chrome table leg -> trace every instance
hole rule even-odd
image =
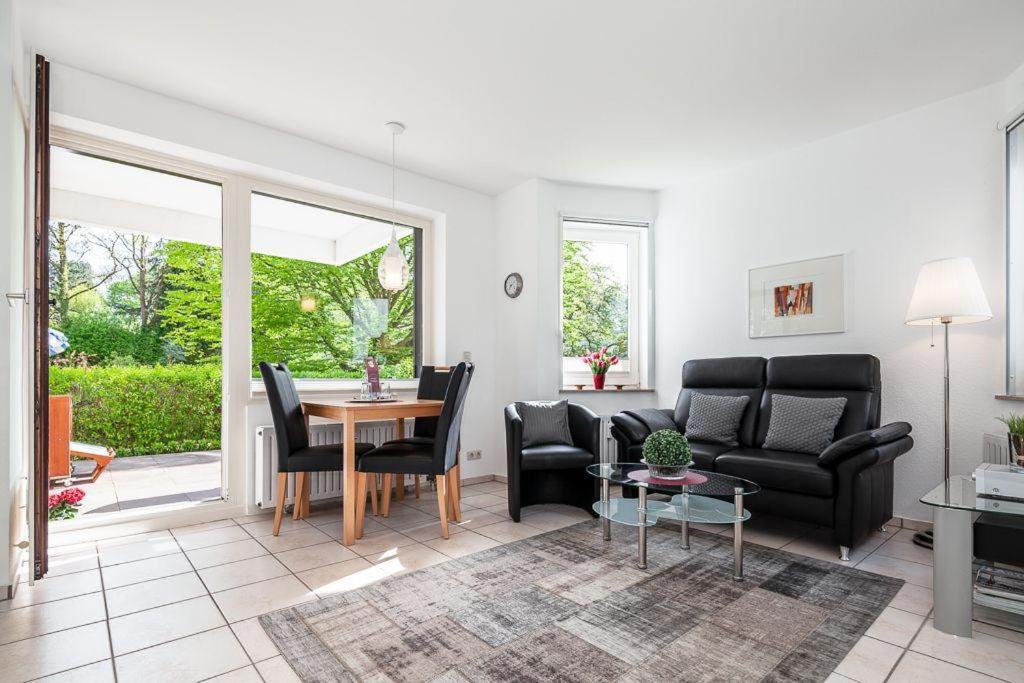
[[[681,523],[681,548],[685,550],[690,550],[689,529],[689,523],[688,519],[689,513],[689,500],[688,487],[684,486],[680,495],[681,509],[681,515],[683,519]]]
[[[734,487],[734,510],[736,517],[734,524],[734,580],[743,580],[743,516],[744,512],[743,487]]]
[[[602,516],[603,534],[603,538],[606,542],[611,540],[611,520],[605,515],[610,514],[610,484],[609,479],[602,479],[601,490],[601,497],[602,505],[606,514]]]
[[[971,511],[940,507],[933,509],[934,519],[934,558],[933,574],[934,596],[934,627],[944,633],[967,638],[972,638],[973,594],[973,575],[972,568],[973,546],[973,515]]]
[[[647,569],[647,537],[646,514],[647,490],[642,486],[638,488],[639,493],[638,498],[638,561],[637,565],[639,569]]]

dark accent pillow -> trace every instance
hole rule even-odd
[[[811,398],[775,393],[772,397],[772,406],[768,431],[763,445],[765,449],[799,452],[819,455],[833,442],[836,426],[844,411],[847,399],[843,397],[825,398]]]
[[[745,410],[749,402],[749,396],[727,396],[698,393],[692,393],[685,434],[688,440],[718,443],[731,446],[738,446],[737,432]]]
[[[523,422],[523,428],[522,447],[527,447],[545,444],[561,444],[573,445],[568,418],[568,400],[553,402],[542,401],[528,402],[515,402],[516,409]]]

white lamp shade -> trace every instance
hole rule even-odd
[[[968,257],[957,257],[928,262],[921,266],[906,317],[906,325],[923,325],[942,322],[957,324],[980,322],[992,318],[992,312],[983,290],[972,260]]]

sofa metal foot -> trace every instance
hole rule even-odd
[[[846,546],[840,546],[840,557],[841,561],[848,562],[850,558],[849,556],[850,548]]]
[[[887,527],[886,525],[882,525],[879,529],[879,531],[884,533],[887,532]]]

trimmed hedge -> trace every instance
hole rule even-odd
[[[71,394],[73,406],[73,440],[115,448],[118,456],[172,453],[220,448],[221,430],[221,368],[213,365],[133,366],[129,367],[50,367],[50,394]]]

